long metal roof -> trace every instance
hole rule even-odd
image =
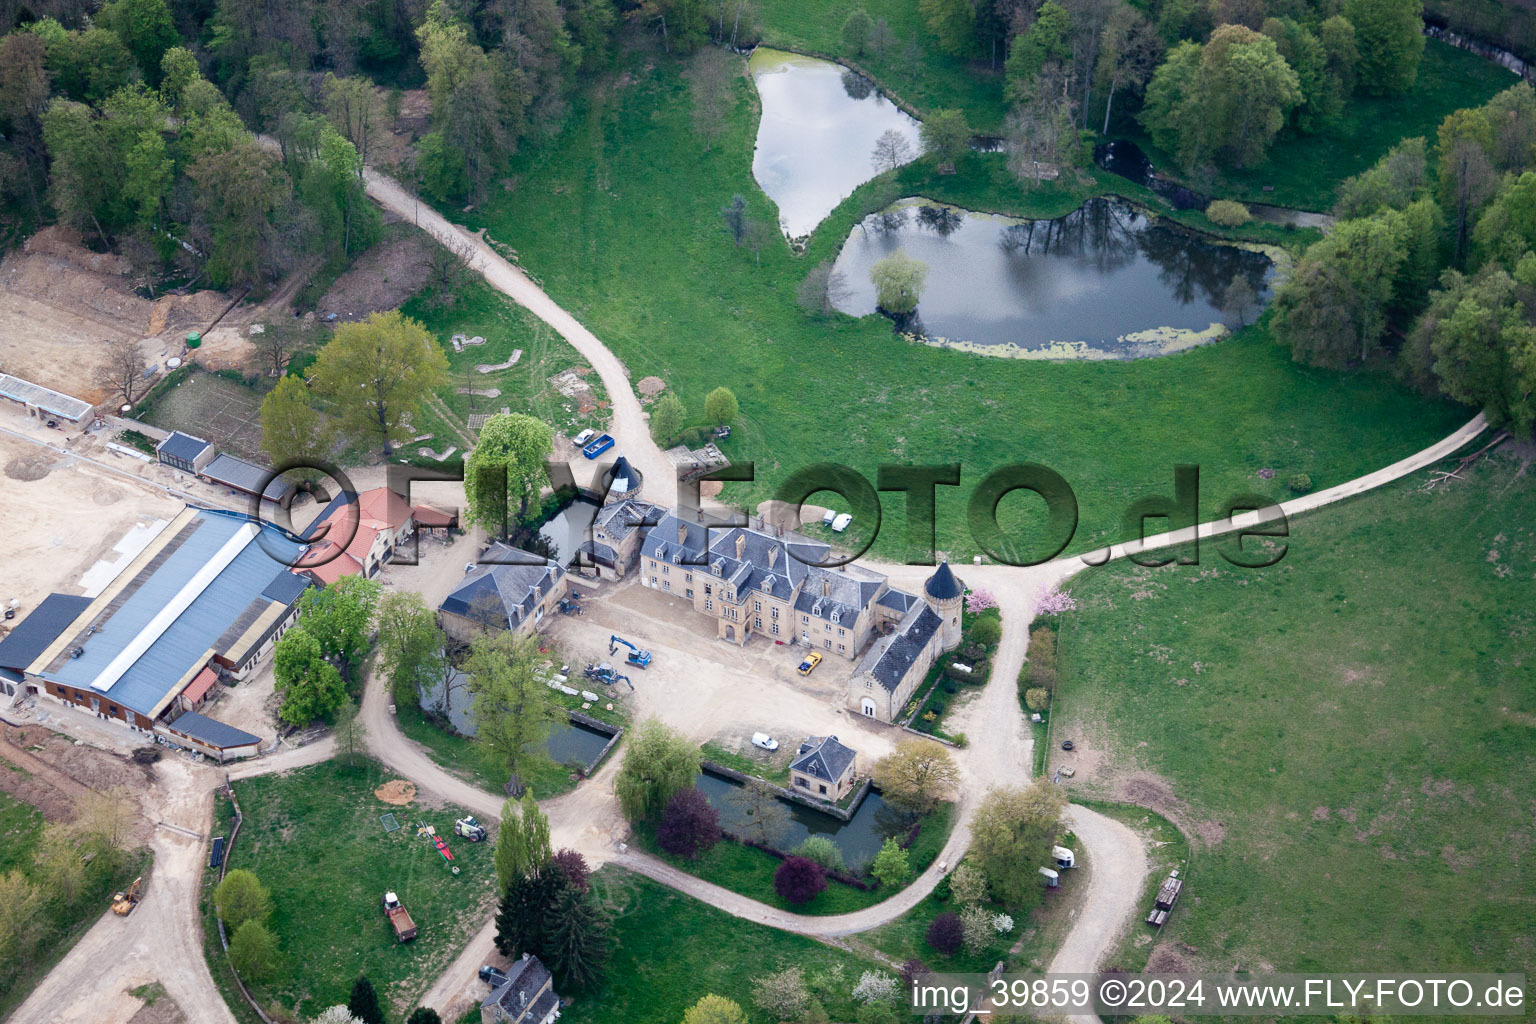
[[[76,422],[84,418],[94,407],[88,402],[4,373],[0,373],[0,397],[23,403]]]
[[[74,622],[68,643],[54,645],[31,668],[32,673],[154,718],[217,651],[220,639],[255,603],[265,607],[273,603],[264,594],[283,567],[280,558],[294,559],[301,547],[272,526],[222,511],[188,509]],[[81,648],[80,657],[70,657],[72,648]]]

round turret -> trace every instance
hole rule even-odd
[[[961,637],[961,609],[963,589],[945,560],[924,584],[924,599],[942,619],[942,645],[944,650],[952,650],[960,645]]]

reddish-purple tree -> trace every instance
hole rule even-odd
[[[921,960],[915,957],[907,960],[899,967],[899,974],[902,979],[909,987],[913,984],[932,973],[929,967]]]
[[[552,863],[564,876],[567,883],[571,888],[583,894],[587,892],[589,887],[588,877],[589,868],[582,854],[570,848],[563,848],[553,856]]]
[[[692,859],[712,848],[722,837],[718,813],[699,789],[690,787],[677,793],[667,804],[657,828],[657,839],[662,849],[667,853]]]
[[[964,936],[962,923],[958,915],[952,912],[945,912],[934,918],[926,932],[926,940],[931,947],[946,956],[952,955],[960,949]]]
[[[820,864],[805,857],[792,856],[785,859],[776,871],[774,877],[774,887],[779,896],[791,903],[798,904],[807,902],[823,891],[826,886],[825,870]]]

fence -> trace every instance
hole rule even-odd
[[[224,951],[226,963],[240,993],[265,1024],[276,1024],[265,1012],[249,991],[228,957],[229,943],[225,925],[215,903],[214,911],[222,949]],[[228,794],[235,813],[234,825],[226,842],[223,856],[219,869],[219,881],[223,882],[243,820],[243,816],[233,789],[231,781],[226,772],[225,790]]]

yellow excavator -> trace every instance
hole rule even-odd
[[[114,894],[111,908],[114,914],[121,916],[126,916],[130,914],[141,898],[142,888],[142,876],[134,879],[129,888],[126,892],[118,892]]]

